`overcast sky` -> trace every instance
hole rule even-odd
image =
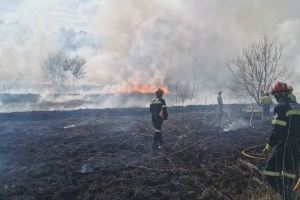
[[[190,82],[196,78],[200,86],[208,90],[210,94],[224,88],[228,81],[229,73],[224,63],[239,53],[242,47],[257,39],[263,32],[280,39],[286,45],[286,64],[296,72],[291,82],[295,85],[296,90],[300,90],[300,61],[300,2],[296,0],[154,0],[19,0],[0,0],[0,84],[29,83],[36,84],[45,82],[41,69],[41,64],[48,55],[63,49],[71,54],[78,54],[87,58],[87,76],[83,83],[102,84],[108,87],[122,87],[134,82],[159,85],[163,84],[172,85],[178,80],[185,82]]]

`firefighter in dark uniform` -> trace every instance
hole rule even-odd
[[[222,95],[222,91],[220,91],[219,90],[217,99],[218,105],[218,120],[221,122],[223,114],[223,102]]]
[[[168,115],[167,108],[165,101],[162,97],[163,97],[164,91],[160,88],[155,91],[156,97],[152,99],[150,106],[150,110],[152,115],[152,122],[155,129],[155,131],[153,147],[156,149],[161,147],[163,143],[162,136],[162,127],[163,121],[168,119]]]
[[[266,177],[269,184],[278,192],[286,199],[294,199],[293,187],[295,183],[298,176],[299,160],[299,149],[300,141],[299,143],[300,133],[300,105],[296,103],[291,102],[288,96],[288,88],[287,83],[277,82],[272,89],[271,93],[274,95],[278,103],[274,109],[272,124],[273,126],[269,140],[269,141],[264,150],[264,153],[270,153],[263,173]]]

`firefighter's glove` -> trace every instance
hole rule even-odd
[[[263,153],[264,155],[268,155],[270,153],[271,147],[269,144],[266,144],[265,148],[263,149]]]

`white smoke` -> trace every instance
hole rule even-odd
[[[249,127],[249,122],[243,119],[238,119],[234,120],[230,125],[229,123],[228,127],[223,130],[225,131],[223,132],[234,131],[245,128]]]
[[[178,80],[187,83],[197,79],[197,98],[204,98],[204,92],[208,96],[226,88],[229,73],[225,66],[225,62],[229,60],[238,53],[241,48],[265,32],[279,38],[286,44],[287,64],[297,72],[293,81],[296,90],[300,89],[299,84],[300,45],[297,41],[300,35],[300,17],[298,13],[299,3],[295,0],[269,0],[265,1],[255,0],[224,1],[210,0],[154,0],[150,1],[142,0],[78,0],[72,1],[62,0],[41,1],[37,0],[15,1],[4,0],[0,5],[0,36],[0,84],[30,83],[35,84],[46,83],[41,70],[41,64],[48,54],[64,49],[73,54],[79,54],[87,58],[87,76],[83,83],[103,85],[98,91],[106,92],[135,83],[174,86]]]

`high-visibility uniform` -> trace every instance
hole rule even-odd
[[[153,143],[154,147],[156,147],[162,145],[163,141],[162,140],[162,125],[163,121],[168,119],[168,116],[167,107],[164,99],[160,97],[156,97],[151,100],[150,107],[150,111],[152,115],[152,122],[155,129],[154,144]]]
[[[285,194],[286,199],[290,199],[291,193],[287,192],[292,190],[292,184],[296,179],[298,175],[298,171],[300,158],[299,148],[300,142],[300,105],[295,103],[290,103],[289,97],[285,97],[283,101],[278,104],[274,109],[273,119],[272,122],[273,127],[271,133],[268,144],[273,147],[270,155],[267,162],[263,173],[267,178],[268,183],[278,192],[281,194]]]
[[[272,99],[271,97],[267,95],[263,95],[261,98],[261,104],[263,108],[263,116],[269,116],[270,112],[270,107],[272,103]]]

